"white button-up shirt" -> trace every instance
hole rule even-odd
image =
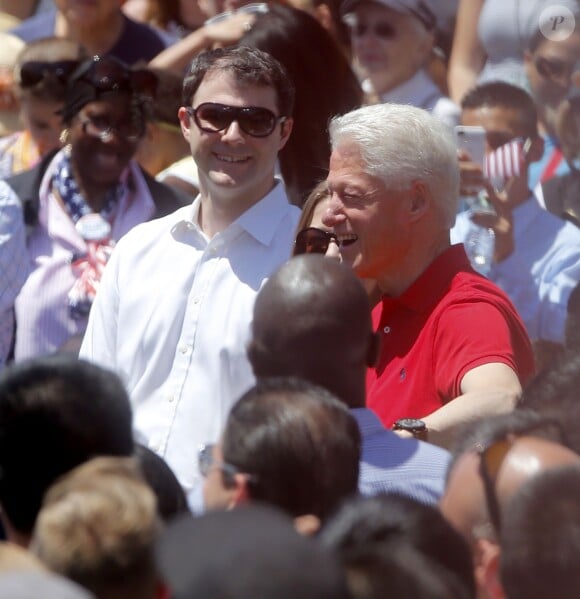
[[[255,383],[246,352],[255,297],[263,283],[289,257],[300,211],[288,203],[282,184],[278,183],[271,192],[223,231],[208,239],[198,225],[200,199],[168,216],[136,227],[119,242],[106,269],[90,315],[87,331],[81,349],[81,356],[117,371],[127,385],[134,411],[134,423],[138,436],[167,460],[187,492],[198,484],[197,453],[199,445],[218,440],[231,405]]]

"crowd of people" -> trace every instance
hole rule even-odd
[[[249,3],[239,0],[63,0],[0,2],[0,28],[8,77],[0,97],[0,596],[10,599],[243,599],[296,597],[330,599],[538,599],[575,597],[580,584],[580,409],[580,38],[578,0],[292,0]],[[460,146],[458,135],[471,136],[472,146]]]

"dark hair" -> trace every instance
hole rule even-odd
[[[136,443],[134,455],[139,463],[141,471],[147,483],[156,495],[158,512],[164,522],[168,522],[180,514],[189,512],[186,495],[174,473],[163,458],[141,443]]]
[[[133,452],[132,417],[128,396],[119,378],[113,373],[90,363],[61,355],[29,360],[9,367],[0,376],[0,504],[15,528],[22,533],[31,533],[45,491],[56,478],[89,459],[101,455],[129,456]]]
[[[246,85],[255,85],[275,88],[279,116],[292,116],[294,105],[294,86],[291,78],[284,67],[270,55],[257,49],[240,46],[231,46],[224,48],[218,48],[200,53],[192,62],[183,83],[182,101],[185,106],[191,105],[194,96],[207,74],[215,72],[227,72],[232,73],[237,82]]]
[[[227,420],[223,437],[223,451],[224,461],[253,476],[248,482],[251,500],[263,501],[276,506],[294,516],[313,514],[324,520],[345,499],[357,492],[360,451],[360,436],[358,425],[345,406],[326,390],[296,378],[274,378],[261,380],[234,405]]]
[[[147,67],[156,77],[158,82],[155,97],[152,103],[152,118],[157,121],[175,126],[178,132],[179,124],[178,111],[181,105],[182,77],[166,69]]]
[[[463,537],[449,524],[435,507],[426,505],[404,496],[380,494],[372,497],[361,497],[348,502],[341,509],[324,527],[320,535],[321,543],[335,551],[347,573],[353,595],[358,598],[404,597],[408,599],[466,598],[475,597],[475,584],[470,549]]]
[[[570,465],[548,470],[534,477],[523,486],[508,504],[501,534],[501,546],[500,575],[503,588],[510,599],[544,599],[549,596],[561,599],[571,599],[577,597],[580,580],[578,562],[580,552],[580,465]]]
[[[301,207],[307,195],[318,182],[326,177],[330,155],[330,147],[327,127],[331,117],[348,112],[362,104],[362,91],[346,57],[336,42],[317,20],[306,12],[286,5],[272,4],[268,12],[258,16],[251,30],[241,39],[240,44],[257,48],[270,54],[284,65],[294,83],[296,91],[293,132],[279,156],[282,175],[291,201]]]
[[[523,88],[501,81],[494,81],[478,85],[467,92],[463,97],[461,101],[461,107],[463,110],[468,109],[477,109],[485,106],[492,108],[501,107],[515,110],[519,114],[521,123],[526,131],[526,135],[533,137],[538,137],[537,120],[537,113],[534,101],[530,95]]]

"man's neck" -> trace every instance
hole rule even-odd
[[[122,12],[120,11],[115,16],[113,21],[88,27],[83,27],[76,23],[68,21],[60,12],[56,14],[55,31],[55,35],[81,43],[87,50],[89,54],[96,54],[101,55],[106,53],[111,50],[121,35],[124,25],[124,20]]]
[[[263,193],[258,193],[240,194],[236,196],[232,194],[225,197],[208,190],[202,177],[200,177],[200,207],[198,221],[201,229],[210,240],[217,234],[223,231],[240,217],[244,213],[263,199],[273,188],[276,182],[273,178],[269,188]]]

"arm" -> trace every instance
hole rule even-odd
[[[255,15],[240,12],[225,20],[212,24],[204,26],[194,31],[183,39],[167,48],[150,61],[149,66],[162,69],[168,69],[181,76],[194,57],[202,51],[215,45],[226,46],[236,44],[252,24],[255,19]]]
[[[448,80],[448,85],[451,98],[459,105],[465,92],[475,84],[477,77],[485,64],[486,56],[477,32],[478,21],[485,0],[460,0],[457,16],[455,31],[449,63]]]
[[[14,302],[29,273],[28,256],[26,245],[26,236],[22,208],[19,200],[11,188],[6,183],[0,183],[0,369],[4,364],[10,351],[14,330]]]
[[[442,407],[423,419],[427,425],[429,433],[429,441],[447,448],[453,439],[453,432],[457,426],[480,419],[487,416],[511,411],[515,406],[521,390],[521,385],[515,372],[507,364],[497,363],[489,363],[474,368],[466,373],[461,382],[461,395],[450,401]]]

